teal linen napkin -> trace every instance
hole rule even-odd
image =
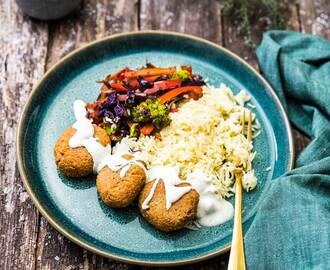
[[[272,31],[265,33],[261,44],[257,50],[257,54],[261,70],[264,76],[274,88],[286,109],[292,123],[311,138],[311,142],[296,159],[296,168],[278,179],[273,180],[264,195],[258,211],[250,227],[245,235],[245,250],[248,269],[292,269],[296,270],[305,269],[330,269],[330,42],[322,38],[310,35],[286,31]]]

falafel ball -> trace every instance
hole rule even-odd
[[[116,171],[112,171],[107,165],[101,170],[97,176],[96,183],[97,190],[102,201],[107,205],[114,208],[122,208],[127,206],[132,203],[137,196],[141,190],[145,182],[146,177],[144,169],[138,165],[134,164],[129,164],[130,167],[122,179],[120,175],[120,170]],[[128,160],[132,157],[122,156]]]
[[[54,151],[55,161],[61,173],[67,176],[72,177],[81,177],[89,175],[93,173],[93,159],[92,157],[85,147],[81,147],[71,148],[69,145],[69,141],[76,131],[77,130],[71,127],[66,129],[63,133],[58,139],[54,147]],[[110,143],[110,139],[105,130],[93,124],[94,128],[94,135],[103,146],[105,146]]]
[[[163,181],[159,181],[156,187],[153,197],[149,203],[149,209],[142,209],[142,205],[149,193],[152,187],[155,180],[146,184],[140,194],[139,199],[139,205],[140,211],[143,217],[156,228],[162,231],[169,232],[179,230],[183,228],[190,221],[196,218],[197,212],[197,208],[199,200],[199,194],[196,190],[192,189],[181,197],[178,201],[174,202],[168,210],[166,208],[166,204],[165,187]],[[181,184],[177,186],[185,186],[189,184]]]

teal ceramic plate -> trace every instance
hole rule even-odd
[[[61,133],[74,122],[72,104],[76,98],[92,101],[97,97],[100,85],[94,82],[125,66],[139,67],[148,61],[159,66],[190,65],[213,85],[219,85],[222,81],[237,92],[241,89],[246,89],[252,97],[252,103],[256,106],[254,110],[262,126],[261,134],[254,143],[257,154],[254,164],[259,183],[255,191],[244,195],[244,228],[247,229],[252,220],[266,183],[291,169],[293,161],[293,146],[289,123],[280,102],[264,79],[246,63],[237,56],[225,49],[207,41],[191,36],[168,32],[148,31],[115,35],[93,43],[73,52],[63,59],[48,72],[33,90],[20,119],[17,141],[18,166],[27,190],[40,211],[54,227],[67,237],[81,246],[99,254],[119,260],[131,263],[153,265],[177,265],[202,260],[221,253],[229,249],[233,222],[228,222],[223,225],[194,231],[186,230],[171,234],[159,232],[149,225],[139,214],[136,207],[132,206],[122,210],[116,210],[105,207],[98,199],[94,176],[79,181],[62,176],[57,170],[54,162],[53,147],[56,140]]]

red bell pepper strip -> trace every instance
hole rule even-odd
[[[159,78],[159,75],[155,75],[157,76],[147,76],[143,77],[143,79],[149,82],[153,82]]]
[[[140,132],[144,135],[150,135],[154,129],[156,127],[152,124],[147,124],[143,126],[140,130]]]
[[[131,69],[127,67],[125,67],[125,68],[118,71],[112,74],[108,75],[105,79],[106,81],[110,81],[116,79],[120,79],[120,80],[124,78],[124,76],[123,76],[125,72],[131,71]]]
[[[139,84],[139,83],[137,79],[131,79],[133,80],[129,80],[128,79],[127,84],[130,88],[138,88]]]
[[[134,71],[128,71],[124,73],[125,78],[133,78],[149,76],[164,75],[171,75],[176,69],[175,67],[172,67],[168,68],[147,68]]]
[[[146,95],[151,95],[159,91],[160,90],[166,90],[166,89],[179,87],[181,82],[179,78],[175,78],[177,79],[163,81],[159,81],[155,82],[153,87],[149,89],[147,89],[144,93],[148,94]]]
[[[127,91],[128,89],[126,87],[119,83],[113,82],[110,83],[111,88],[112,88],[119,91]]]
[[[197,99],[201,97],[203,95],[202,90],[203,89],[199,86],[186,86],[178,88],[177,88],[170,91],[166,93],[159,97],[160,102],[163,104],[168,102],[172,100],[177,96],[185,93],[189,93],[189,94],[193,99]]]

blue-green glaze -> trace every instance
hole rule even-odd
[[[262,134],[253,142],[257,153],[254,164],[259,183],[255,191],[243,195],[244,228],[248,227],[257,208],[257,204],[266,182],[279,176],[292,167],[292,143],[286,117],[284,113],[265,83],[254,71],[243,64],[240,60],[229,53],[209,43],[186,36],[168,33],[146,32],[118,36],[95,43],[76,52],[52,69],[35,89],[25,109],[21,120],[18,138],[18,155],[20,168],[27,187],[39,208],[59,229],[76,242],[95,251],[134,263],[166,264],[187,263],[225,249],[230,244],[233,221],[223,225],[194,231],[186,230],[171,234],[159,232],[149,225],[139,214],[135,205],[119,210],[110,209],[100,202],[95,187],[95,177],[91,176],[80,180],[64,177],[56,169],[53,154],[53,147],[60,134],[74,122],[72,106],[75,99],[81,99],[92,102],[98,95],[100,86],[96,81],[125,66],[138,67],[148,62],[161,66],[192,65],[194,71],[209,79],[209,83],[216,86],[223,82],[237,92],[241,89],[247,90],[252,95],[252,103],[256,106],[254,110],[262,126]],[[271,165],[271,171],[265,171]]]

